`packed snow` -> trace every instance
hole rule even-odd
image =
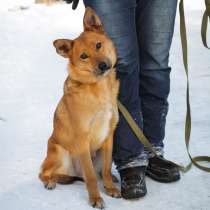
[[[46,153],[47,140],[52,131],[52,121],[54,111],[63,91],[63,83],[67,75],[66,68],[67,61],[57,55],[51,42],[58,38],[75,38],[82,30],[82,20],[84,9],[82,2],[76,11],[71,11],[71,6],[61,3],[49,6],[43,5],[35,5],[32,0],[0,0],[0,118],[4,119],[0,121],[1,148],[0,157],[0,210],[65,210],[74,209],[83,210],[92,209],[88,203],[88,198],[84,183],[77,182],[72,185],[58,185],[54,191],[46,191],[38,178],[39,167]],[[186,0],[186,14],[189,43],[189,57],[192,116],[191,154],[196,155],[210,155],[210,114],[209,110],[210,98],[210,51],[202,46],[200,31],[201,20],[204,9],[204,1]],[[147,183],[148,193],[146,197],[136,201],[129,201],[108,197],[104,192],[101,180],[100,185],[101,194],[106,202],[106,208],[117,210],[139,209],[146,210],[152,209],[159,210],[210,210],[210,174],[193,167],[191,171],[186,174],[182,174],[182,178],[180,182],[169,184],[163,184],[155,182],[148,178],[146,179]],[[188,159],[184,143],[184,122],[186,106],[185,98],[186,88],[186,80],[182,62],[179,31],[179,16],[177,15],[176,27],[171,52],[171,63],[172,69],[171,80],[170,109],[167,122],[165,145],[166,157],[179,163],[188,164]]]

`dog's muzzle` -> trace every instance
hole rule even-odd
[[[102,73],[108,71],[106,70],[110,69],[111,66],[108,64],[104,62],[101,62],[98,64],[98,68]]]
[[[96,72],[97,75],[102,75],[106,72],[111,68],[111,65],[105,62],[100,62],[98,65]]]

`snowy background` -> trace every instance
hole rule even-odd
[[[75,38],[82,30],[82,19],[84,10],[82,2],[76,11],[71,11],[71,6],[63,3],[50,6],[40,5],[35,5],[32,0],[0,0],[0,117],[5,120],[0,122],[0,138],[1,142],[0,163],[0,210],[65,210],[74,209],[83,210],[92,209],[87,203],[87,192],[83,183],[78,182],[72,185],[59,186],[53,191],[46,191],[37,177],[40,165],[46,153],[47,140],[52,130],[52,117],[57,104],[62,94],[63,83],[66,77],[66,60],[57,55],[52,45],[52,41],[58,38]],[[202,46],[200,31],[201,20],[204,9],[203,0],[186,0],[186,12],[189,42],[189,54],[191,89],[192,117],[193,121],[192,130],[191,151],[193,155],[210,155],[210,114],[209,110],[210,98],[210,52]],[[210,174],[201,171],[193,167],[189,173],[183,174],[180,182],[169,184],[160,184],[147,178],[148,195],[144,198],[137,201],[129,201],[114,199],[106,196],[100,182],[100,189],[108,209],[132,210],[147,210],[151,209],[160,210],[210,210]],[[185,91],[186,83],[182,61],[179,34],[179,18],[177,14],[176,28],[171,53],[171,64],[173,68],[171,79],[170,109],[166,133],[166,157],[174,161],[186,164],[188,160],[184,144]]]

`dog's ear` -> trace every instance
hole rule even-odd
[[[66,58],[68,58],[69,53],[73,46],[73,41],[68,39],[57,39],[59,40],[55,40],[53,43],[54,47],[56,48],[56,52],[60,55]]]
[[[89,7],[87,7],[85,11],[84,20],[83,18],[84,31],[91,31],[100,32],[104,32],[104,30],[100,19],[96,14],[94,10]]]

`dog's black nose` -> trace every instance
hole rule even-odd
[[[98,66],[99,69],[103,72],[104,72],[110,68],[111,67],[104,62],[100,62]]]

